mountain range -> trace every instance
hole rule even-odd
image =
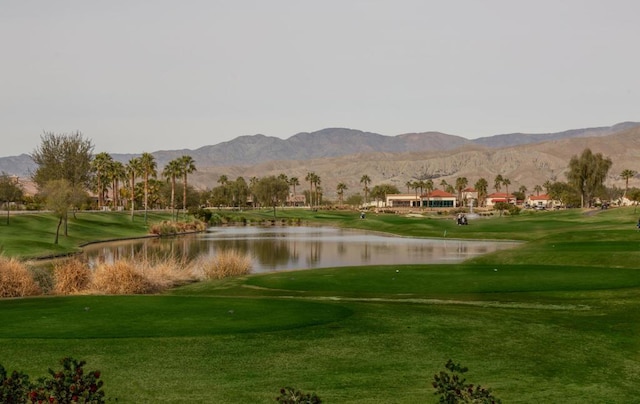
[[[565,180],[564,175],[569,159],[587,147],[612,159],[614,164],[608,181],[611,185],[624,186],[618,175],[622,169],[640,170],[640,122],[624,122],[612,126],[570,130],[556,133],[538,134],[515,133],[472,139],[436,132],[407,133],[395,136],[388,136],[346,128],[328,128],[313,132],[302,132],[285,139],[262,135],[242,136],[229,141],[192,150],[170,150],[153,152],[160,171],[168,161],[185,154],[193,156],[198,170],[189,182],[200,189],[210,188],[217,185],[217,179],[223,174],[232,179],[238,176],[250,177],[284,173],[290,177],[296,176],[303,183],[307,172],[312,171],[319,175],[326,194],[331,195],[338,182],[344,182],[353,193],[360,189],[359,179],[366,173],[372,180],[372,185],[383,182],[393,184],[406,191],[405,182],[414,179],[434,178],[436,185],[443,179],[452,184],[457,177],[467,177],[471,185],[482,176],[492,185],[494,176],[500,174],[510,179],[514,190],[523,185],[530,189],[549,180]],[[27,178],[36,167],[28,154],[0,158],[0,171]],[[125,163],[135,154],[111,154],[115,160]],[[638,179],[630,180],[630,186]]]

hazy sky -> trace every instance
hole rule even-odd
[[[284,138],[329,127],[344,127],[390,135],[431,130],[473,138],[511,132],[551,132],[640,120],[640,0],[540,0],[536,1],[492,0],[433,1],[427,0],[286,0],[201,1],[131,0],[1,0],[0,5],[0,157],[33,152],[44,132],[66,133],[78,130],[94,142],[96,152],[118,153],[197,148],[256,133]]]

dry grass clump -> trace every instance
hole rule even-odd
[[[252,268],[250,257],[234,250],[228,250],[218,253],[215,257],[201,258],[193,264],[203,275],[207,279],[220,279],[228,277],[244,275],[249,273]]]
[[[163,258],[158,258],[151,260],[145,260],[137,262],[137,268],[144,276],[161,289],[166,289],[178,284],[182,284],[193,281],[195,278],[189,266],[185,262],[174,257],[167,257]]]
[[[197,232],[206,230],[207,224],[199,220],[196,220],[188,222],[182,222],[170,221],[166,220],[152,225],[149,230],[151,234],[160,235],[174,235],[182,233]]]
[[[90,285],[92,273],[87,264],[76,258],[68,260],[65,260],[54,265],[53,273],[54,281],[54,293],[63,295],[79,293],[85,291]]]
[[[92,287],[96,292],[108,294],[136,294],[153,293],[160,288],[146,277],[137,267],[135,262],[128,260],[119,260],[113,263],[103,263],[97,266],[94,270],[94,275]]]
[[[28,267],[23,263],[13,258],[0,257],[0,297],[19,297],[36,295],[42,293],[38,284],[34,279]]]

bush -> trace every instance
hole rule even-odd
[[[207,224],[199,220],[195,220],[190,222],[163,221],[159,223],[152,225],[149,230],[151,234],[163,236],[169,236],[176,235],[180,233],[197,232],[206,230]]]
[[[0,363],[0,402],[10,404],[20,404],[27,403],[27,396],[32,387],[29,381],[29,376],[23,373],[14,370],[9,376],[4,368]]]
[[[38,295],[42,292],[37,282],[33,278],[32,274],[25,264],[13,258],[0,257],[0,297],[18,297]]]
[[[29,376],[21,372],[13,371],[9,377],[4,367],[0,363],[0,402],[10,404],[41,403],[55,403],[59,404],[74,403],[93,403],[100,404],[105,402],[105,393],[102,389],[103,383],[100,379],[100,371],[85,372],[84,367],[86,362],[67,357],[60,361],[63,367],[61,371],[48,370],[50,377],[42,377],[34,384],[29,381]]]
[[[55,264],[53,269],[54,283],[54,293],[64,295],[81,292],[87,289],[91,281],[91,271],[87,265],[78,259],[70,259]]]
[[[279,402],[285,404],[321,404],[322,402],[320,398],[314,393],[311,394],[307,393],[306,394],[300,391],[290,387],[285,387],[280,390],[280,395],[275,399]]]
[[[78,361],[72,358],[67,357],[60,361],[63,367],[61,371],[55,371],[49,369],[50,378],[40,378],[36,386],[29,392],[28,396],[32,403],[74,403],[78,402],[99,404],[105,402],[105,394],[102,389],[103,383],[100,379],[100,371],[94,371],[85,372],[83,366],[87,363],[84,361]]]
[[[97,291],[108,294],[138,294],[151,293],[158,288],[148,279],[136,269],[136,265],[131,261],[125,260],[120,260],[111,264],[107,263],[100,264],[95,268],[92,288]]]
[[[238,276],[248,274],[251,270],[251,260],[248,256],[233,250],[229,250],[227,251],[222,251],[212,258],[201,258],[193,263],[195,269],[204,274],[204,277],[208,279],[220,279],[233,276]]]
[[[469,368],[463,367],[459,364],[455,364],[450,358],[445,366],[451,373],[443,371],[435,375],[432,384],[436,390],[435,395],[440,395],[439,403],[455,404],[458,403],[471,403],[494,404],[501,403],[501,400],[493,396],[490,389],[486,389],[472,384],[465,384],[466,380],[460,376],[467,372]]]

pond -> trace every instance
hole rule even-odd
[[[213,256],[222,251],[233,250],[249,256],[252,262],[252,272],[257,273],[299,269],[365,265],[458,263],[473,257],[517,246],[518,242],[500,241],[408,238],[355,230],[325,227],[295,226],[288,227],[272,226],[265,227],[248,226],[244,227],[212,227],[205,233],[169,238],[156,238],[95,244],[85,247],[85,254],[91,264],[104,261],[111,262],[118,259],[147,257],[151,256],[174,257],[190,260],[200,256]]]

